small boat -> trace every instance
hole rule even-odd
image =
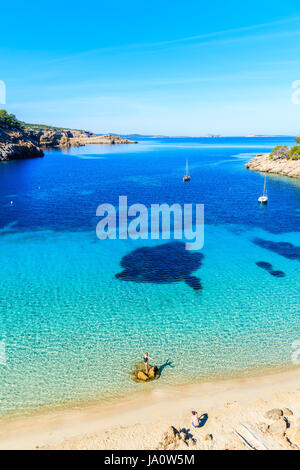
[[[266,176],[265,174],[264,186],[263,195],[258,198],[258,202],[261,203],[267,204],[266,203],[268,202],[268,198],[266,188]]]
[[[190,181],[191,178],[189,174],[188,165],[188,160],[186,160],[186,171],[184,176],[183,179],[184,182],[189,181]]]

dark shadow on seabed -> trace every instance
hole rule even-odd
[[[291,243],[287,242],[275,242],[258,238],[254,238],[256,239],[253,239],[253,243],[263,248],[267,249],[280,255],[288,259],[293,260],[300,260],[300,247],[296,246]]]
[[[267,262],[261,261],[260,262],[256,262],[256,265],[261,268],[268,272],[271,275],[275,277],[280,278],[285,277],[285,273],[283,271],[277,270],[273,270],[273,265]]]
[[[190,275],[195,271],[199,269],[202,263],[204,256],[202,253],[192,252],[185,249],[185,243],[181,242],[170,242],[162,245],[151,247],[144,247],[136,249],[123,257],[121,261],[122,272],[116,274],[115,277],[123,281],[130,281],[140,283],[148,283],[165,284],[183,281],[197,292],[202,289],[200,278]]]
[[[162,373],[165,368],[168,367],[174,368],[173,362],[168,359],[167,360],[165,363],[160,366],[158,366],[159,373],[160,377]]]

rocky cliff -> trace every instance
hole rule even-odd
[[[90,132],[77,130],[46,128],[42,129],[18,128],[9,128],[0,126],[0,161],[4,161],[29,158],[40,157],[44,155],[42,149],[57,148],[67,148],[76,146],[80,146],[88,144],[127,144],[136,142],[118,136],[106,135],[97,135]]]
[[[0,127],[0,161],[4,161],[29,158],[42,157],[44,154],[37,144],[27,133],[20,129],[12,128],[9,129]]]
[[[88,144],[123,144],[136,143],[136,142],[122,138],[123,137],[108,135],[99,135],[86,131],[66,129],[52,129],[34,129],[32,130],[28,129],[27,132],[31,139],[37,143],[37,145],[43,148],[67,148],[76,146],[80,146]]]
[[[300,159],[292,160],[294,159],[287,158],[288,154],[286,156],[283,151],[276,153],[272,152],[272,156],[270,159],[270,154],[260,154],[253,158],[245,165],[247,169],[254,171],[263,172],[282,175],[296,178],[300,178]]]

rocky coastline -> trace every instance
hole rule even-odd
[[[30,158],[43,157],[44,153],[34,140],[24,131],[21,129],[13,128],[9,129],[1,128],[0,126],[0,162],[4,161],[24,159]]]
[[[91,132],[78,130],[47,128],[37,128],[31,129],[25,126],[24,128],[16,127],[0,127],[0,162],[6,161],[40,157],[44,156],[43,149],[64,149],[92,144],[104,144],[108,145],[138,143],[118,136],[110,135],[98,135]]]
[[[98,135],[87,131],[67,129],[49,129],[28,129],[27,132],[31,139],[37,143],[41,148],[65,148],[81,146],[89,144],[107,144],[105,145],[121,144],[138,143],[121,137],[108,134],[106,135]]]
[[[259,154],[253,158],[245,165],[246,169],[254,171],[267,173],[281,175],[296,178],[300,178],[300,159],[295,160],[287,158],[282,154],[276,155],[268,153],[266,154]]]

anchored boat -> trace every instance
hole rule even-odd
[[[191,178],[189,174],[188,165],[188,160],[186,160],[186,171],[184,176],[183,179],[184,182],[189,181],[190,181]]]
[[[266,188],[266,176],[265,174],[264,186],[263,195],[258,198],[258,202],[261,203],[267,204],[266,203],[268,202],[268,198]]]

